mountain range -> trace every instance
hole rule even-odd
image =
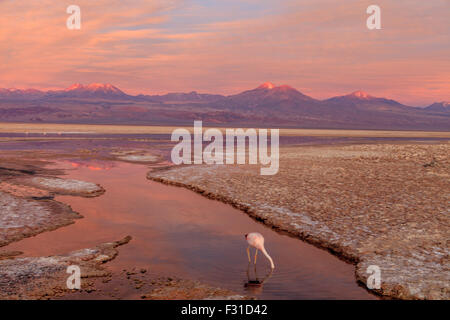
[[[371,96],[361,90],[345,95],[322,100],[314,99],[287,85],[276,86],[268,81],[254,89],[245,91],[234,95],[202,94],[195,91],[187,93],[170,93],[163,95],[130,95],[110,84],[75,84],[66,89],[43,91],[32,89],[23,90],[17,89],[0,89],[0,122],[46,122],[69,123],[91,123],[185,125],[192,124],[194,120],[202,120],[207,124],[223,125],[292,127],[309,128],[377,129],[450,130],[450,102],[437,102],[425,108],[407,106],[390,99]]]

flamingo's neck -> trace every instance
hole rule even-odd
[[[263,246],[261,249],[261,250],[268,260],[270,261],[271,267],[273,270],[275,267],[272,259],[267,252]]]

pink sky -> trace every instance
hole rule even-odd
[[[143,93],[153,94],[180,91],[193,91],[229,94],[253,88],[265,81],[290,85],[315,98],[326,98],[362,89],[374,96],[385,96],[409,105],[420,106],[450,99],[450,0],[423,1],[419,0],[334,1],[326,0],[224,0],[220,1],[186,0],[84,0],[58,1],[54,0],[18,1],[0,0],[0,87],[51,89],[67,87],[74,83],[112,83],[130,94]],[[72,4],[80,5],[82,12],[82,30],[72,32],[66,28],[66,8]],[[369,31],[366,27],[366,8],[373,3],[382,8],[382,30]]]

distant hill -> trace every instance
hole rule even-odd
[[[45,98],[71,98],[94,99],[133,99],[134,97],[128,95],[116,87],[110,84],[101,84],[95,83],[90,85],[75,84],[68,88],[64,90],[48,91],[44,97]]]
[[[442,101],[444,102],[438,102],[434,103],[429,106],[424,109],[428,111],[447,113],[450,113],[450,102],[446,102]]]
[[[411,111],[413,107],[409,107],[401,104],[394,100],[383,98],[374,97],[365,92],[361,91],[356,91],[352,93],[347,95],[335,97],[325,100],[324,102],[339,108],[350,108],[369,111]]]
[[[45,94],[46,93],[35,89],[28,89],[24,90],[18,89],[4,89],[0,88],[0,99],[5,100],[34,100],[42,98]]]
[[[254,89],[250,90],[234,95],[229,96],[223,101],[223,104],[233,109],[257,110],[266,109],[273,110],[280,107],[284,109],[294,110],[303,104],[313,104],[317,101],[312,98],[303,94],[295,89],[286,85],[280,86],[279,87],[275,86],[271,83],[264,83],[264,84]]]
[[[62,99],[66,98],[89,99],[135,99],[134,97],[126,94],[116,87],[110,84],[93,84],[88,84],[90,85],[75,84],[68,88],[61,90],[46,91],[46,92],[33,89],[22,90],[16,89],[0,89],[0,99],[11,100],[40,100],[56,98]]]
[[[203,120],[206,124],[217,125],[322,128],[438,130],[450,130],[450,108],[448,102],[435,103],[425,108],[410,107],[388,98],[375,97],[362,91],[358,91],[345,95],[322,100],[314,99],[287,85],[277,86],[269,82],[252,89],[233,95],[205,94],[194,91],[187,93],[170,93],[163,95],[130,95],[110,84],[75,84],[66,89],[60,90],[43,91],[32,89],[25,90],[15,89],[0,89],[0,121],[79,123],[152,124],[192,124],[194,120]]]
[[[195,92],[197,91],[193,91],[188,93],[170,93],[163,95],[140,95],[137,97],[143,98],[147,98],[148,100],[161,102],[168,103],[173,102],[196,103],[201,103],[212,102],[220,100],[226,98],[222,95],[210,94],[202,94]]]

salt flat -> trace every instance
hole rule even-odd
[[[56,134],[60,133],[81,134],[170,134],[173,130],[181,127],[172,126],[159,126],[105,125],[74,124],[16,123],[0,123],[0,133],[51,133]],[[450,131],[399,131],[377,130],[347,130],[325,129],[280,129],[280,135],[285,136],[308,136],[365,137],[387,137],[418,138],[450,138]],[[193,128],[188,126],[180,126],[192,131]],[[206,130],[211,127],[204,126],[203,129]],[[223,127],[218,129],[224,130],[227,128]]]

